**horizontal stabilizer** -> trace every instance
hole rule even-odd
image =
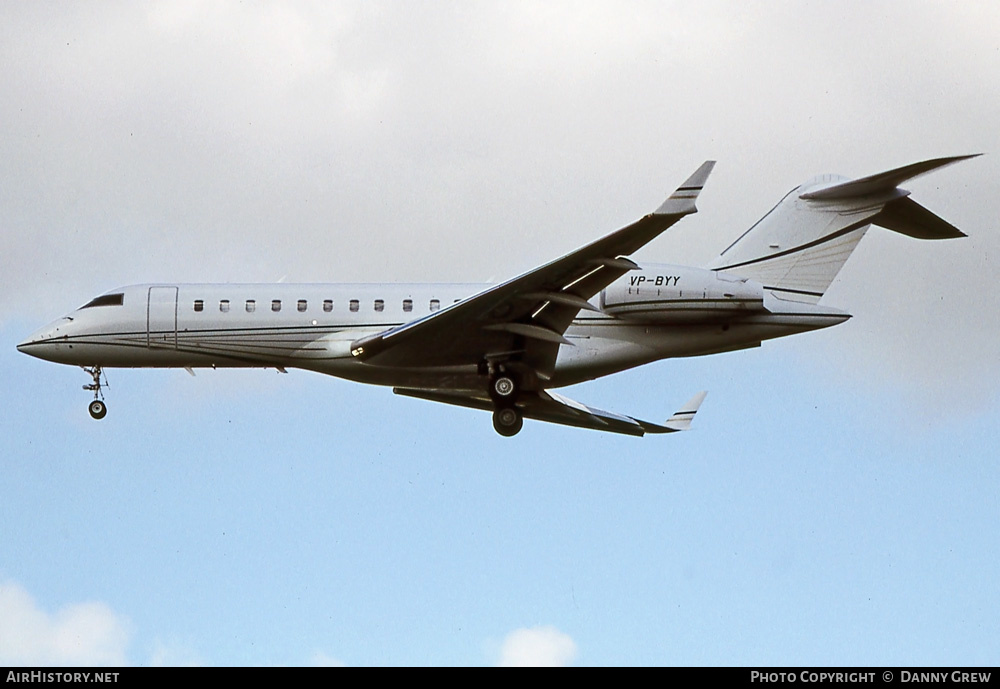
[[[972,154],[934,159],[911,164],[888,171],[852,180],[844,181],[818,189],[814,189],[800,195],[800,198],[811,200],[827,200],[851,198],[889,192],[904,182],[950,164],[975,157],[982,154]]]
[[[940,239],[959,238],[968,236],[951,224],[918,203],[908,196],[889,202],[878,215],[873,219],[872,223],[884,228],[918,239]]]

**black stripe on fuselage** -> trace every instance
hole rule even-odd
[[[687,304],[716,304],[720,303],[732,305],[750,303],[759,303],[761,299],[708,298],[678,299],[661,298],[653,300],[640,300],[628,301],[611,304],[606,304],[605,308],[617,309],[622,307],[644,305],[657,305],[662,306],[666,305]]]
[[[801,290],[772,286],[765,286],[764,289],[772,291],[778,291],[788,293],[798,294],[818,297],[822,297],[824,293],[820,292]]]

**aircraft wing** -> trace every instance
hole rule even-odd
[[[626,257],[649,242],[686,215],[696,212],[696,199],[714,165],[714,161],[707,161],[655,211],[635,222],[584,247],[520,276],[490,288],[421,319],[352,342],[352,354],[363,361],[385,366],[448,366],[474,364],[492,360],[515,362],[544,379],[552,374],[559,345],[568,343],[563,334],[581,309],[597,310],[587,301],[616,279],[638,266]]]
[[[516,405],[524,417],[552,423],[643,437],[646,433],[660,434],[689,430],[693,419],[707,393],[702,391],[694,396],[663,424],[657,424],[587,406],[551,391],[524,392],[519,398]],[[393,388],[395,394],[490,411],[494,409],[494,404],[486,394],[439,390],[404,388]]]

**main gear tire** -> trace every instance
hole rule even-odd
[[[517,434],[521,429],[523,425],[523,417],[520,411],[513,407],[502,407],[495,410],[493,414],[493,422],[494,428],[499,435],[506,437],[511,437]]]

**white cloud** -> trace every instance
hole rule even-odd
[[[530,628],[520,628],[508,634],[501,644],[499,666],[511,667],[567,666],[574,660],[577,654],[577,646],[571,637],[552,626],[538,626]]]
[[[128,621],[100,602],[87,602],[68,605],[52,614],[40,609],[33,598],[23,587],[11,581],[0,582],[0,664],[23,665],[65,665],[118,666],[127,664],[126,651],[131,635]]]
[[[198,654],[183,645],[174,643],[166,643],[157,639],[148,663],[151,667],[198,667],[206,665]]]
[[[312,655],[308,664],[313,667],[346,667],[346,663],[327,654],[322,651],[317,650]]]

